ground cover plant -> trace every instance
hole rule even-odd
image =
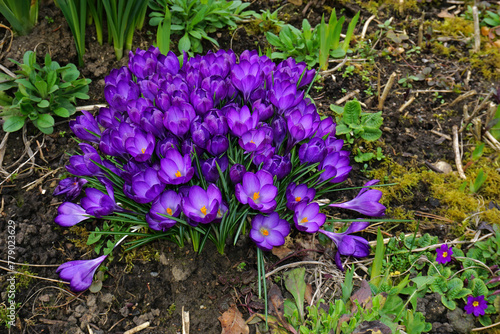
[[[481,2],[474,6],[429,2],[361,2],[290,1],[285,4],[256,0],[243,10],[253,14],[228,29],[220,26],[199,41],[204,53],[179,48],[182,35],[169,32],[175,7],[146,8],[138,16],[156,18],[160,25],[136,22],[130,48],[140,49],[117,62],[114,47],[101,42],[110,36],[102,1],[88,1],[83,64],[78,70],[89,82],[88,101],[76,100],[76,112],[69,120],[55,115],[52,135],[45,135],[31,122],[0,140],[1,214],[7,223],[0,226],[1,285],[0,318],[11,333],[175,332],[232,333],[276,332],[305,333],[351,333],[370,332],[441,333],[496,332],[498,325],[498,190],[500,186],[498,154],[498,85],[495,79],[496,3]],[[269,180],[276,189],[274,213],[254,204],[267,192],[249,190],[249,179],[267,179],[263,170],[277,162],[269,158],[259,165],[255,154],[245,153],[231,127],[254,126],[255,91],[247,96],[229,74],[221,75],[220,68],[236,69],[249,60],[262,71],[263,62],[273,68],[257,90],[267,92],[260,99],[273,108],[273,116],[264,121],[258,120],[254,130],[280,128],[275,119],[283,116],[287,137],[280,146],[272,141],[273,155],[282,157],[275,172],[288,165],[287,144],[292,133],[287,118],[292,113],[278,108],[288,97],[273,103],[277,87],[292,74],[295,84],[287,88],[316,108],[314,119],[337,124],[328,137],[310,135],[289,151],[291,170],[278,181],[278,175]],[[265,37],[268,30],[277,36],[285,25],[301,30],[305,19],[311,28],[331,21],[334,8],[339,20],[354,27],[347,54],[338,60],[332,56],[307,69],[286,57],[269,62],[263,55],[278,51]],[[0,64],[14,72],[20,68],[7,58],[20,62],[30,49],[41,64],[46,54],[63,67],[80,61],[69,23],[55,4],[40,3],[40,20],[30,36],[14,35],[11,47],[9,29],[1,43]],[[304,161],[305,156],[322,155],[323,144],[349,153],[349,173],[342,185],[318,181],[322,167],[333,165],[331,157],[320,165]],[[157,175],[174,171],[168,183],[189,170],[181,140],[209,133],[201,151],[190,154],[192,177],[186,184],[167,184]],[[177,115],[172,100],[183,101],[190,127],[183,136],[173,118],[166,125],[177,132],[166,135],[165,114]],[[167,203],[181,202],[175,207],[137,202],[159,190]],[[208,93],[215,81],[234,93],[222,100]],[[246,167],[247,181],[231,182],[237,163]],[[155,150],[166,137],[180,141],[174,152],[165,145],[163,154]],[[11,107],[16,87],[0,95],[0,105]],[[219,204],[215,221],[198,223],[188,216],[205,217]],[[138,112],[117,106],[127,100],[147,104]],[[297,230],[294,220],[314,231],[324,217],[325,222],[315,234]],[[310,70],[317,70],[311,85],[297,86]],[[230,126],[230,103],[236,114],[248,116]],[[151,143],[156,146],[148,160],[137,161]],[[156,77],[150,73],[178,67],[178,72]],[[165,105],[154,94],[169,88]],[[129,124],[135,136],[120,131],[119,123]],[[179,169],[161,168],[169,160],[179,162]],[[199,112],[211,102],[220,112]],[[227,204],[226,216],[222,214],[218,191]],[[311,205],[320,207],[314,219],[306,209]],[[226,137],[229,149],[215,154],[214,142],[224,149]],[[297,198],[314,203],[292,207]],[[13,80],[6,73],[0,85],[10,85]],[[79,176],[85,167],[97,174]],[[155,187],[142,187],[156,177]],[[207,206],[198,205],[206,192]],[[292,130],[309,125],[305,119]],[[175,92],[166,82],[181,86]],[[252,75],[241,80],[246,88]],[[53,221],[65,224],[79,223],[66,228]],[[196,191],[182,194],[187,187]]]

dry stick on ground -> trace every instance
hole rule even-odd
[[[351,98],[360,93],[359,89],[355,89],[357,90],[352,91],[342,98],[336,101],[335,103],[336,105],[340,105]]]
[[[370,23],[375,17],[377,16],[373,15],[372,16],[368,18],[364,25],[360,38],[362,41],[365,38],[368,27]]]
[[[339,64],[332,69],[319,72],[319,73],[321,76],[325,76],[338,70],[342,67],[344,66],[347,61],[347,57],[345,57],[340,64]]]
[[[487,144],[491,146],[495,150],[500,152],[500,143],[497,139],[493,137],[489,131],[486,131],[484,136],[483,138]]]
[[[452,139],[449,135],[445,134],[442,133],[435,130],[431,130],[429,131],[439,136],[451,141]]]
[[[403,112],[408,106],[412,104],[415,99],[415,96],[411,96],[409,100],[404,103],[398,110],[398,112]]]
[[[33,275],[20,272],[1,266],[0,265],[0,269],[10,272],[14,274],[18,274],[29,277],[38,279],[45,280],[58,283],[66,284],[70,284],[71,283],[59,280],[47,278]]]
[[[462,164],[461,160],[461,156],[459,146],[458,130],[458,126],[454,125],[452,128],[453,136],[453,148],[455,156],[455,161],[457,169],[459,175],[461,179],[466,179],[466,177],[464,173]]]
[[[476,107],[471,114],[467,116],[465,115],[464,114],[465,117],[462,125],[459,131],[459,133],[463,132],[463,131],[467,126],[470,121],[478,114],[478,112],[482,110],[488,103],[491,97],[493,96],[494,92],[492,89],[486,96],[482,102],[477,106]]]
[[[478,10],[477,6],[473,6],[472,10],[474,26],[474,46],[473,50],[475,53],[479,52],[480,48],[480,36],[479,17]]]
[[[389,78],[387,83],[384,89],[381,97],[379,101],[378,108],[380,110],[384,109],[383,108],[384,103],[391,89],[397,75],[394,71]]]
[[[142,330],[148,328],[150,324],[150,322],[149,321],[142,324],[124,332],[124,334],[133,334],[137,333]]]
[[[477,94],[476,90],[473,90],[468,92],[464,94],[463,94],[458,97],[453,101],[449,104],[449,107],[453,107],[453,106],[461,101]]]
[[[184,307],[183,305],[181,310],[182,320],[182,334],[189,334],[190,323],[189,312],[184,311]]]

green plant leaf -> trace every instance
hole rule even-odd
[[[425,289],[426,290],[428,285],[430,285],[435,281],[436,277],[437,276],[418,276],[416,277],[411,279],[417,286],[417,291],[423,290]]]
[[[361,107],[360,103],[356,100],[352,100],[347,102],[344,107],[343,117],[343,121],[349,126],[353,125],[360,124]]]
[[[471,283],[472,283],[471,286],[472,295],[475,297],[481,296],[482,295],[486,297],[486,295],[487,297],[489,292],[483,280],[479,278],[474,278]]]
[[[382,131],[378,129],[365,128],[363,132],[361,133],[360,137],[365,140],[368,141],[375,141],[381,137],[382,133]]]
[[[463,281],[460,279],[456,277],[448,281],[447,286],[448,291],[447,292],[447,298],[451,299],[449,300],[456,299],[456,295],[463,289]]]
[[[382,234],[379,227],[377,234],[377,241],[374,260],[373,261],[371,270],[370,275],[371,280],[370,281],[374,286],[379,287],[379,283],[381,282],[382,278],[382,270],[383,260],[385,252],[385,247]]]
[[[304,320],[304,308],[303,306],[306,288],[306,284],[304,279],[305,275],[305,268],[297,268],[290,271],[285,274],[285,287],[293,296],[299,312],[300,318],[303,323]]]
[[[59,116],[60,117],[68,118],[70,115],[69,111],[66,108],[60,107],[58,108],[57,108],[53,111],[55,115]]]
[[[383,123],[383,117],[381,117],[382,112],[380,111],[381,112],[371,113],[363,113],[361,117],[361,121],[364,127],[369,128],[375,129],[379,129]]]
[[[475,147],[474,151],[473,151],[471,156],[472,160],[476,161],[477,160],[483,155],[484,147],[485,147],[485,143],[481,143]]]
[[[12,116],[7,118],[6,118],[4,123],[3,126],[3,130],[6,132],[14,132],[20,130],[23,126],[27,117],[28,116]]]
[[[45,108],[49,107],[50,104],[48,100],[43,100],[41,101],[36,105],[41,108]]]
[[[188,52],[191,48],[191,42],[188,33],[186,33],[179,41],[178,47],[180,52],[184,51]]]
[[[46,128],[53,127],[55,122],[54,123],[54,119],[51,115],[47,114],[39,114],[37,119],[36,120],[36,126],[39,128]]]

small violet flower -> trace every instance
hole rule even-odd
[[[176,221],[172,219],[166,217],[163,215],[168,215],[174,217],[179,217],[181,210],[181,196],[172,190],[168,190],[164,192],[154,201],[148,214],[146,214],[146,220],[150,228],[154,230],[161,231],[166,231],[175,225]]]
[[[86,219],[90,218],[88,214],[85,209],[80,206],[80,205],[69,202],[63,202],[58,208],[58,215],[55,219],[55,222],[61,226],[65,227],[69,227],[73,226]]]
[[[326,219],[326,215],[319,212],[320,208],[318,203],[309,203],[303,202],[295,205],[294,215],[293,220],[294,218],[295,225],[298,230],[309,233],[314,233],[318,231],[320,227],[324,224]]]
[[[367,240],[358,236],[354,236],[348,235],[365,229],[369,224],[368,222],[356,221],[352,222],[345,232],[340,233],[336,233],[327,231],[320,229],[319,232],[324,234],[332,240],[336,245],[338,250],[335,256],[335,261],[338,267],[343,271],[344,271],[340,257],[340,255],[347,256],[360,257],[364,257],[369,255],[370,251],[370,246]]]
[[[86,197],[81,199],[81,205],[89,215],[95,216],[97,218],[101,218],[102,216],[106,216],[116,211],[124,211],[116,203],[114,199],[113,192],[108,195],[97,189],[93,188],[86,188]]]
[[[293,211],[298,204],[303,202],[308,203],[314,199],[316,192],[315,188],[308,188],[306,184],[301,184],[297,185],[293,182],[288,185],[286,190],[287,208]]]
[[[371,180],[365,184],[356,197],[352,200],[347,202],[330,204],[329,207],[337,207],[356,211],[367,216],[376,217],[383,216],[386,209],[386,207],[378,202],[381,199],[382,193],[380,190],[374,189],[367,188],[379,182],[379,180]]]
[[[58,185],[54,190],[53,195],[57,196],[65,194],[66,195],[65,199],[68,201],[71,201],[75,199],[80,195],[82,188],[88,181],[85,179],[75,177],[72,177],[61,180]]]
[[[83,115],[76,117],[76,120],[68,122],[71,129],[79,139],[88,141],[96,143],[99,143],[99,137],[101,136],[101,132],[97,122],[93,116],[87,111],[83,110],[82,113]]]
[[[235,195],[239,202],[243,204],[247,204],[254,209],[264,213],[270,213],[276,208],[277,204],[275,199],[278,193],[278,189],[273,183],[273,176],[268,172],[264,170],[259,170],[257,173],[247,172],[243,175],[242,182],[235,186]]]
[[[171,149],[168,152],[167,156],[160,161],[161,165],[161,168],[158,173],[158,176],[161,181],[167,184],[171,184],[176,185],[186,183],[190,181],[194,173],[194,169],[189,154],[183,156],[176,150]]]
[[[218,211],[222,201],[222,196],[220,191],[214,184],[210,184],[206,191],[200,187],[195,185],[190,188],[187,196],[183,197],[181,203],[184,214],[191,220],[197,223],[207,224],[213,221],[217,218]]]
[[[449,245],[443,244],[438,248],[436,249],[437,255],[436,261],[441,264],[443,264],[447,263],[451,261],[451,256],[453,253],[452,247],[447,246]]]
[[[285,242],[285,238],[290,232],[290,224],[286,220],[280,219],[278,213],[272,212],[268,217],[259,214],[254,217],[252,221],[252,227],[249,233],[250,238],[254,241],[259,248],[266,251],[270,251],[274,247],[283,245]]]
[[[59,273],[60,278],[66,281],[70,281],[70,289],[75,292],[80,292],[85,290],[91,286],[94,274],[97,269],[102,263],[106,259],[107,255],[103,255],[99,257],[91,260],[80,260],[70,261],[60,265],[55,272]]]
[[[477,296],[479,297],[468,296],[467,303],[465,307],[464,308],[467,313],[468,314],[472,314],[477,317],[485,314],[485,310],[486,310],[488,306],[486,301],[484,295]]]

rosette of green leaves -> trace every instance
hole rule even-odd
[[[25,35],[29,33],[33,27],[37,23],[38,17],[38,10],[39,4],[38,0],[0,0],[0,12],[6,19],[12,27],[15,32],[19,35]]]
[[[4,91],[18,87],[11,105],[3,108],[0,116],[4,118],[3,130],[7,132],[14,132],[20,130],[29,119],[42,133],[49,134],[53,133],[54,120],[53,115],[66,118],[74,114],[76,110],[76,99],[88,99],[88,85],[91,80],[83,78],[78,80],[80,73],[73,63],[62,67],[56,62],[51,60],[50,55],[45,55],[45,63],[43,67],[36,63],[36,54],[32,51],[28,51],[24,55],[22,64],[12,59],[10,60],[22,68],[17,72],[18,78],[2,85],[0,89]]]
[[[253,15],[254,11],[245,11],[243,10],[251,4],[240,1],[210,0],[157,0],[151,2],[150,7],[153,11],[150,15],[151,18],[149,24],[153,26],[161,26],[165,18],[166,10],[169,8],[171,15],[171,33],[183,35],[179,42],[178,48],[180,52],[186,51],[191,55],[194,53],[201,53],[203,50],[200,40],[205,39],[219,47],[218,41],[208,35],[208,33],[212,33],[219,29],[227,27],[232,28],[236,28],[238,22]]]

